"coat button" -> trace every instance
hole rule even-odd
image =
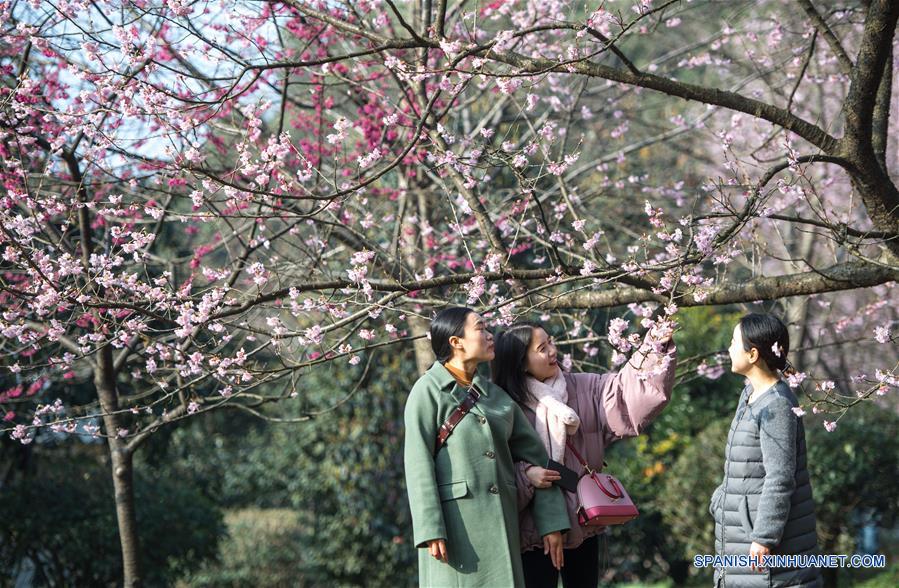
[[[487,421],[486,417],[482,416],[480,416],[478,417],[480,424],[484,425],[488,422]]]
[[[489,489],[489,492],[493,494],[498,494],[499,490],[497,486],[495,485],[491,485]]]
[[[495,454],[493,451],[489,451],[489,450],[485,452],[485,456],[490,459],[494,459],[495,458]]]

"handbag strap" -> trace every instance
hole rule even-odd
[[[567,448],[571,451],[579,462],[589,474],[594,471],[573,446],[568,438],[566,440],[566,444]],[[607,467],[606,461],[603,461],[603,468]]]
[[[571,451],[579,462],[584,468],[588,473],[593,471],[587,463],[582,457],[573,446],[570,441],[571,440],[566,439],[566,444],[567,448]]]
[[[469,393],[466,397],[456,408],[446,421],[441,425],[436,439],[435,454],[441,449],[455,428],[477,403],[480,397],[480,393],[473,386],[469,389]]]

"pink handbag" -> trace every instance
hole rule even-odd
[[[597,472],[591,468],[568,441],[568,447],[584,468],[586,472],[579,480],[577,487],[577,495],[579,507],[577,512],[580,525],[585,526],[603,526],[623,524],[637,517],[639,513],[633,502],[621,484],[614,476]]]

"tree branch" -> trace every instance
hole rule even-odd
[[[445,25],[447,4],[447,0],[438,0],[436,24],[436,32],[438,38],[443,38],[445,33]]]
[[[539,58],[532,58],[511,52],[500,53],[492,52],[488,56],[497,61],[514,66],[522,73],[546,73],[551,72],[586,75],[658,91],[668,95],[722,107],[752,115],[780,126],[798,135],[827,153],[833,152],[837,144],[837,140],[821,128],[784,109],[731,92],[678,81],[648,73],[637,74],[609,66],[583,61],[561,64],[557,61]]]
[[[892,93],[892,80],[893,58],[891,53],[887,59],[877,93],[872,122],[872,145],[875,156],[885,173],[887,173],[886,155],[888,146],[890,109]]]
[[[682,307],[719,305],[771,300],[801,295],[807,295],[871,287],[899,280],[899,269],[860,262],[848,262],[834,265],[825,269],[772,277],[758,277],[744,282],[732,281],[723,283],[711,290],[706,297],[696,298],[696,292],[683,293],[674,299]],[[564,295],[553,299],[547,297],[547,302],[539,307],[550,309],[578,309],[603,308],[649,301],[668,303],[669,297],[633,287],[595,292],[581,292]]]
[[[839,40],[810,0],[800,0],[800,4],[818,31],[824,38],[837,58],[842,74],[851,75],[854,66],[846,51]]]
[[[899,3],[892,0],[872,0],[868,10],[859,51],[848,94],[843,105],[843,111],[846,121],[846,134],[843,140],[847,148],[856,152],[857,156],[862,159],[868,158],[872,142],[871,126],[877,91],[884,74],[884,69],[892,50],[892,42],[899,17]]]

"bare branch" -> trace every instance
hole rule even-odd
[[[854,65],[839,40],[810,0],[800,0],[800,4],[810,19],[817,30],[824,38],[837,58],[839,64],[842,72],[847,75],[851,75]]]
[[[649,73],[636,74],[609,66],[581,61],[565,64],[546,59],[526,57],[512,52],[499,53],[491,52],[490,58],[514,66],[521,73],[533,74],[550,72],[585,75],[655,90],[672,96],[718,106],[745,113],[771,122],[795,133],[826,153],[832,153],[837,145],[837,140],[820,127],[790,112],[767,103],[746,97],[736,93],[678,81]]]

